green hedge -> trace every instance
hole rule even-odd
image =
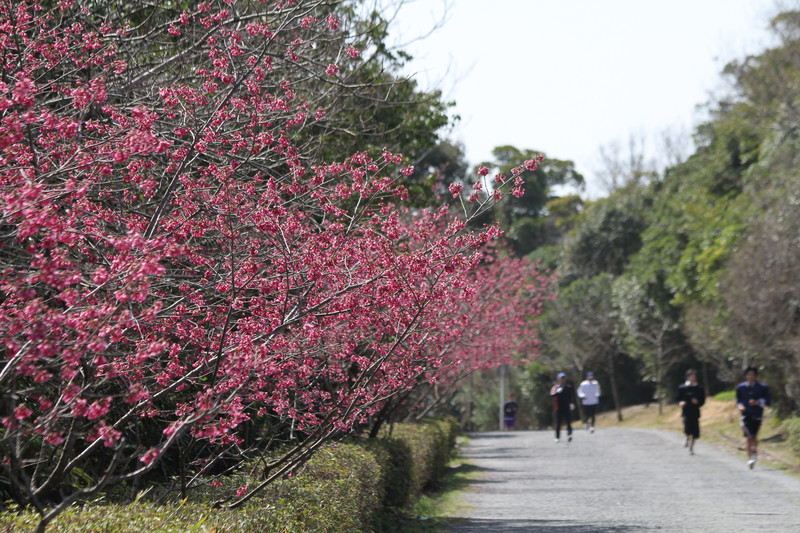
[[[452,420],[431,420],[420,424],[398,424],[388,433],[377,439],[354,438],[320,449],[295,477],[277,480],[261,495],[239,510],[211,509],[208,503],[226,494],[230,495],[245,483],[255,485],[258,481],[241,474],[225,478],[223,488],[196,492],[186,501],[159,505],[144,500],[129,504],[113,504],[99,500],[84,506],[71,508],[60,515],[48,526],[48,533],[82,533],[88,531],[100,533],[150,532],[157,533],[211,532],[222,533],[266,532],[289,533],[310,531],[321,532],[354,532],[379,530],[382,518],[409,507],[425,486],[435,486],[440,480],[453,449],[459,426]],[[13,507],[0,514],[0,532],[34,531],[39,516],[31,511],[18,512]]]

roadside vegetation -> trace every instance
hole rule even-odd
[[[220,483],[208,481],[184,500],[170,492],[166,486],[153,485],[137,493],[132,502],[127,502],[125,495],[110,491],[80,506],[70,507],[49,524],[48,530],[57,533],[111,532],[118,533],[212,533],[274,532],[279,533],[365,531],[392,532],[421,523],[417,518],[443,514],[455,504],[450,491],[463,486],[462,476],[470,476],[469,468],[452,463],[458,426],[450,420],[432,420],[418,424],[398,424],[377,439],[352,438],[323,448],[306,463],[269,486],[260,497],[253,499],[240,509],[223,509],[222,504],[263,480],[257,465],[241,469],[236,474],[216,478]],[[40,516],[32,510],[21,510],[13,505],[0,515],[0,532],[28,532],[36,529]]]

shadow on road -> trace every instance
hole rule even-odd
[[[521,431],[508,431],[504,432],[496,431],[491,432],[487,431],[481,432],[469,432],[465,435],[471,440],[477,440],[489,438],[493,439],[502,438],[509,438],[513,437]]]
[[[592,525],[583,525],[568,521],[546,520],[482,519],[456,519],[441,524],[441,531],[456,533],[468,533],[483,532],[502,533],[509,532],[556,533],[622,533],[642,530],[640,526],[630,526],[618,525],[607,527]]]

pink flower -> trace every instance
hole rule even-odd
[[[26,109],[33,107],[35,100],[34,96],[35,92],[35,86],[31,79],[26,77],[24,77],[18,80],[12,94],[12,100]]]
[[[471,204],[472,203],[476,202],[479,198],[479,193],[475,192],[474,192],[469,195],[468,200]]]
[[[318,21],[315,17],[309,15],[309,16],[304,17],[301,21],[301,27],[304,28],[308,28],[310,27]]]
[[[28,417],[32,414],[32,410],[24,404],[20,404],[14,411],[14,415],[17,420],[23,420]]]
[[[87,442],[93,442],[98,439],[103,440],[105,447],[110,448],[121,438],[121,432],[106,424],[105,420],[101,420],[95,427],[91,429],[87,438]]]
[[[55,433],[49,434],[44,438],[46,442],[53,446],[57,446],[65,442],[65,438],[63,436],[63,432],[59,432]]]
[[[485,176],[489,173],[489,169],[486,166],[482,165],[480,166],[479,167],[477,173],[481,176]]]
[[[106,282],[109,278],[109,272],[105,267],[101,266],[94,272],[92,276],[92,280],[95,284],[100,285]]]
[[[331,76],[336,76],[339,72],[339,68],[337,65],[333,64],[329,64],[326,70],[326,73]]]
[[[524,163],[525,168],[530,171],[535,171],[537,167],[537,161],[530,159],[531,160],[526,160]]]
[[[353,58],[358,58],[360,55],[360,50],[359,50],[353,46],[350,46],[344,51]]]
[[[93,403],[89,406],[86,415],[89,420],[93,420],[99,418],[103,416],[109,411],[109,407],[111,398],[104,398]]]
[[[247,484],[243,484],[237,491],[237,496],[240,497],[241,497],[246,494],[248,489],[248,485]]]
[[[335,31],[340,27],[341,21],[339,18],[333,15],[329,15],[326,19],[328,26],[331,30]]]
[[[454,198],[458,196],[460,196],[459,195],[463,189],[463,185],[458,183],[452,183],[449,187],[449,189],[452,194]]]
[[[156,459],[159,456],[160,452],[157,448],[150,448],[139,460],[147,466],[150,466]]]
[[[401,174],[407,177],[412,175],[414,170],[414,165],[409,165],[409,166],[402,169],[400,171]]]

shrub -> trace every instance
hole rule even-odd
[[[412,469],[410,479],[410,493],[412,498],[416,498],[426,486],[435,486],[442,477],[458,432],[458,426],[456,420],[446,419],[430,419],[418,424],[395,424],[392,435],[396,438],[406,443],[411,454],[412,462]]]
[[[411,482],[413,467],[413,460],[411,450],[407,442],[402,439],[387,436],[383,438],[362,440],[361,444],[371,451],[376,457],[382,466],[381,473],[381,483],[384,489],[384,497],[383,506],[387,509],[401,509],[409,503],[410,498]]]
[[[143,500],[128,504],[110,503],[98,500],[81,507],[70,507],[47,526],[50,533],[82,533],[86,531],[123,533],[144,531],[156,533],[212,532],[221,533],[262,532],[288,533],[309,531],[322,532],[347,532],[374,531],[383,514],[394,513],[412,503],[426,485],[436,485],[444,471],[458,432],[458,424],[453,420],[427,420],[420,424],[397,424],[392,435],[376,439],[355,438],[320,449],[297,471],[297,475],[281,479],[270,485],[261,497],[253,499],[241,509],[213,509],[210,502],[232,495],[243,485],[253,486],[260,481],[254,477],[238,474],[224,478],[224,488],[199,490],[191,495],[192,501],[173,501],[163,504]],[[21,510],[13,505],[0,515],[0,531],[34,531],[40,517],[32,510]]]

